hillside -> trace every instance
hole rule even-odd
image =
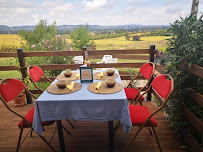
[[[92,25],[88,25],[90,31],[97,31],[114,30],[126,30],[130,31],[141,30],[141,31],[148,30],[153,30],[166,29],[170,27],[169,25],[144,25],[133,24],[129,25],[124,25],[110,26]],[[35,26],[15,26],[11,27],[4,25],[0,25],[0,34],[16,34],[18,30],[26,29],[24,30],[28,31],[31,31],[35,29]],[[61,33],[68,33],[73,30],[74,30],[74,28],[81,26],[79,25],[59,25],[61,26],[57,26],[58,32]]]

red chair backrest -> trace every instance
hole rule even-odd
[[[35,66],[31,66],[31,68],[29,70],[30,75],[34,82],[36,82],[42,77],[44,73],[40,67]]]
[[[153,70],[154,66],[153,68],[153,64],[147,63],[143,65],[142,65],[139,72],[140,72],[145,79],[149,79],[151,77]]]
[[[154,79],[152,83],[152,86],[155,91],[156,89],[156,91],[162,98],[166,99],[168,96],[172,88],[170,87],[172,87],[171,84],[171,80],[168,80],[166,75],[162,75],[160,76],[159,76],[155,78]]]
[[[1,84],[0,89],[0,93],[2,97],[3,97],[6,102],[8,102],[17,97],[19,94],[25,87],[23,83],[19,80],[13,79],[8,79],[7,83],[5,84]]]

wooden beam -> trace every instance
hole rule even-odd
[[[203,79],[203,67],[202,67],[192,64],[190,68],[189,65],[189,64],[187,61],[184,65],[183,63],[183,68],[187,71],[192,73],[198,77],[202,79]]]
[[[203,123],[192,113],[185,107],[184,110],[184,116],[188,121],[192,123],[195,128],[201,133],[202,136],[203,134]]]
[[[149,55],[125,55],[117,54],[119,55],[115,55],[114,58],[122,59],[135,60],[148,60],[149,59]]]
[[[194,90],[195,89],[189,88],[188,89],[186,92],[186,95],[191,99],[197,103],[202,107],[203,107],[203,95],[202,95]]]
[[[165,71],[164,69],[161,65],[157,65],[156,63],[155,68],[159,73],[164,74],[166,73],[166,69]]]
[[[14,66],[0,66],[0,71],[9,71],[18,70],[18,67]]]
[[[91,63],[91,67],[96,68],[108,68],[112,67],[117,68],[139,68],[145,63],[107,63],[97,64],[93,63],[92,65]],[[48,70],[61,69],[77,69],[83,64],[50,64],[46,65],[36,65],[38,66],[44,70]]]
[[[195,152],[202,152],[202,150],[200,146],[191,134],[187,133],[189,132],[185,130],[186,131],[183,131],[184,136],[184,140],[188,143],[189,143],[190,147],[191,146],[194,151]]]
[[[8,52],[0,52],[0,58],[13,57],[18,57],[17,54],[18,53]]]
[[[45,51],[47,52],[43,51],[37,51],[35,52],[24,52],[24,57],[35,57],[52,56],[81,56],[83,55],[83,51]],[[122,54],[149,54],[149,49],[133,49],[131,50],[100,50],[92,51],[88,51],[88,55],[102,55],[109,54],[113,55]],[[9,57],[14,57],[15,54],[10,54],[9,56],[6,52],[5,54],[1,54],[5,57],[7,55]]]
[[[82,55],[83,52],[81,51],[37,51],[35,52],[24,52],[24,57],[37,57],[52,56],[78,56]]]

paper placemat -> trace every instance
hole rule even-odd
[[[110,79],[114,79],[118,77],[118,74],[115,73],[111,76],[110,76],[105,72],[103,72],[103,76],[101,79],[98,74],[100,74],[100,72],[97,72],[93,74],[93,78],[96,80],[103,80]]]
[[[114,86],[114,87],[111,88],[106,85],[104,81],[101,83],[101,86],[97,92],[95,89],[95,88],[98,83],[99,82],[92,83],[88,86],[88,90],[94,93],[101,94],[111,94],[116,93],[122,90],[123,86],[123,85],[117,82],[116,83]]]
[[[76,82],[74,82],[74,86],[72,90],[70,92],[69,88],[65,87],[66,88],[60,88],[55,84],[53,84],[47,87],[47,89],[46,89],[48,93],[60,95],[63,94],[67,94],[75,92],[81,89],[82,85],[80,83]],[[68,84],[69,86],[71,83],[71,81],[69,81]]]
[[[79,74],[77,72],[73,72],[71,76],[69,77],[67,77],[63,74],[58,75],[56,78],[58,80],[76,80],[80,79],[80,75],[77,79],[76,76],[76,74]]]

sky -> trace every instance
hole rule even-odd
[[[82,24],[95,25],[124,25],[129,24],[152,25],[168,25],[180,19],[180,17],[184,18],[190,15],[192,3],[193,0],[0,0],[0,25],[15,26],[35,25],[39,23],[40,20],[46,20],[48,24],[52,24],[55,20],[57,26],[60,25],[78,25]],[[203,9],[203,3],[202,0],[199,4],[198,12],[198,16],[202,15]]]

